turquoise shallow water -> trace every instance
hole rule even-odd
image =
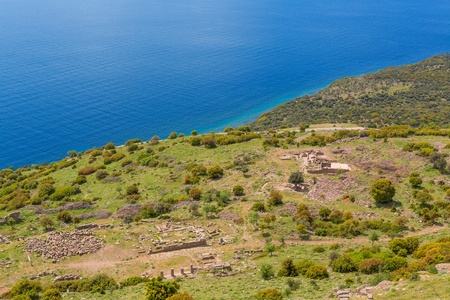
[[[201,132],[223,129],[226,125],[238,125],[251,121],[263,112],[296,96],[313,92],[340,77],[370,72],[387,66],[416,62],[432,55],[450,51],[450,3],[446,1],[367,1],[345,0],[300,1],[250,0],[244,1],[168,0],[164,1],[146,0],[78,0],[70,1],[48,0],[0,0],[0,168],[62,159],[68,150],[82,151],[112,141],[119,145],[131,138],[149,139],[156,134],[164,138],[172,131],[187,133],[195,129]]]

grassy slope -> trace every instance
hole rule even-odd
[[[244,225],[230,224],[238,232],[234,234],[229,226],[230,222],[217,220],[218,226],[231,235],[236,235],[234,244],[220,246],[215,241],[212,248],[199,248],[187,251],[174,252],[169,255],[138,255],[132,249],[132,245],[138,244],[137,236],[155,228],[153,224],[142,223],[127,230],[118,228],[118,220],[86,220],[81,223],[115,224],[116,228],[105,231],[97,231],[96,235],[105,239],[106,247],[97,254],[68,258],[54,265],[34,254],[30,255],[33,265],[28,262],[28,256],[15,246],[21,242],[0,246],[0,260],[9,259],[14,262],[9,269],[3,269],[0,275],[2,285],[9,286],[15,281],[46,270],[56,270],[58,274],[76,273],[86,277],[102,272],[108,273],[119,280],[148,271],[156,276],[161,269],[167,271],[172,267],[186,267],[191,263],[197,266],[200,253],[215,252],[225,261],[231,258],[235,249],[262,248],[266,242],[259,231],[255,231],[246,218],[252,204],[257,201],[266,201],[269,192],[278,184],[286,182],[291,172],[298,169],[298,162],[278,160],[278,156],[285,152],[296,151],[297,147],[291,146],[287,150],[272,148],[268,151],[263,150],[260,139],[238,144],[209,149],[194,147],[177,139],[173,146],[174,140],[161,143],[171,147],[157,154],[174,156],[179,163],[167,168],[134,169],[128,173],[122,172],[123,183],[101,183],[92,175],[88,176],[88,183],[81,186],[81,197],[91,198],[100,197],[94,209],[71,212],[75,214],[102,209],[113,211],[127,203],[122,196],[127,186],[133,183],[140,183],[141,199],[136,203],[152,203],[163,197],[179,197],[187,194],[180,189],[186,170],[177,171],[175,167],[195,161],[210,166],[218,164],[224,167],[230,164],[240,155],[249,154],[253,157],[247,176],[232,168],[225,171],[225,176],[219,180],[208,180],[204,177],[197,186],[204,191],[213,188],[230,191],[235,184],[244,185],[249,202],[234,201],[224,209],[238,213],[244,220]],[[340,144],[341,149],[364,145],[372,150],[364,152],[354,151],[346,155],[334,155],[337,160],[351,164],[354,170],[347,175],[357,176],[359,186],[369,186],[377,176],[385,176],[395,181],[397,192],[394,200],[403,205],[403,214],[410,213],[409,208],[411,187],[407,181],[407,173],[416,169],[425,177],[423,187],[434,191],[434,199],[444,199],[444,193],[437,187],[428,183],[430,179],[443,179],[447,177],[432,169],[426,160],[411,153],[402,152],[401,147],[410,141],[449,142],[448,137],[411,137],[406,139],[394,138],[385,143],[381,141],[353,141]],[[319,243],[324,242],[327,250],[323,253],[312,253],[313,244],[307,243],[283,247],[272,257],[267,256],[256,260],[247,259],[232,268],[244,272],[235,276],[220,279],[212,278],[205,274],[199,275],[196,279],[182,282],[182,290],[191,293],[197,299],[247,299],[262,288],[275,287],[281,290],[287,286],[284,277],[262,282],[257,269],[263,263],[272,263],[277,271],[282,259],[289,257],[296,259],[307,258],[327,266],[329,238],[312,237]],[[355,287],[367,282],[369,276],[352,274],[348,275],[332,273],[329,280],[316,281],[319,287],[312,286],[307,278],[300,277],[303,283],[299,291],[294,292],[290,298],[320,299],[328,297],[332,287],[341,285],[346,277],[360,277],[360,282]],[[16,237],[27,237],[42,234],[42,229],[37,227],[37,218],[31,209],[23,209],[22,213],[27,219],[12,229],[8,226],[0,227],[0,234]],[[394,220],[399,215],[391,213],[389,209],[375,206],[369,208],[352,204],[345,204],[338,200],[322,205],[347,211],[374,212],[386,219]],[[75,170],[70,167],[51,174],[56,183],[55,187],[69,185],[76,178],[78,169],[85,166],[100,164],[102,159],[89,165],[86,154],[77,164]],[[399,177],[375,167],[367,172],[362,170],[357,163],[362,159],[375,162],[391,161],[405,170]],[[275,243],[283,236],[295,231],[295,223],[291,217],[280,215],[270,232]],[[203,217],[194,217],[184,208],[169,214],[187,222],[205,225],[210,222]],[[318,204],[305,198],[301,193],[283,192],[284,202],[303,203],[313,206]],[[126,299],[136,299],[137,295],[143,295],[142,286],[116,291],[117,295]],[[348,190],[349,194],[354,194],[357,200],[370,200],[368,189],[360,191]],[[107,172],[123,171],[119,161],[107,166]],[[445,229],[436,234],[421,236],[421,240],[427,240],[450,233]],[[370,244],[364,239],[360,239],[357,244],[347,244],[346,247],[358,247]],[[410,219],[410,225],[419,230],[423,227],[416,219]],[[70,298],[78,299],[91,296],[88,294],[70,294]],[[127,156],[135,161],[139,152]],[[95,299],[111,299],[106,296],[95,295]],[[214,284],[214,293],[205,287]],[[130,241],[124,241],[123,236],[133,237]],[[343,241],[338,238],[331,238],[332,242]],[[29,225],[34,225],[35,230],[29,231]],[[48,207],[55,207],[57,203],[50,203]],[[32,190],[31,194],[36,196],[37,190]],[[173,176],[177,178],[172,182],[168,182]],[[43,282],[49,282],[50,278],[45,278]],[[125,153],[125,148],[117,149]],[[2,217],[9,212],[1,212]],[[263,177],[265,171],[271,172]],[[338,181],[337,176],[330,177]],[[387,245],[385,240],[380,245]]]

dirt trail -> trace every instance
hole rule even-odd
[[[368,238],[364,237],[359,237],[351,239],[337,238],[327,240],[306,241],[294,240],[286,240],[285,243],[288,244],[326,244],[343,243],[341,242],[350,243],[361,243],[370,242]],[[420,236],[436,232],[440,230],[446,229],[448,226],[447,224],[443,226],[437,226],[429,227],[417,232],[412,232],[408,233],[405,237]],[[388,241],[391,239],[387,238],[383,238],[378,241]]]

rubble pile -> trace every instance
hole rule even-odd
[[[8,244],[12,242],[5,236],[1,235],[0,235],[0,244]]]
[[[236,221],[240,218],[237,214],[231,212],[225,211],[223,211],[219,213],[220,220],[221,219],[227,221],[231,221],[235,222]]]
[[[29,280],[34,280],[47,276],[57,276],[57,274],[53,271],[46,271],[39,273],[40,274],[30,276]]]
[[[92,236],[93,234],[92,230],[78,230],[80,231],[60,232],[53,232],[48,235],[46,239],[30,238],[26,239],[26,251],[41,254],[44,259],[52,259],[53,262],[57,262],[67,256],[71,256],[96,253],[105,245],[101,239]]]
[[[61,281],[76,280],[80,279],[80,277],[78,275],[74,274],[68,274],[64,275],[55,277],[52,281],[53,283]]]

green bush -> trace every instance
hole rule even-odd
[[[87,182],[87,179],[85,175],[79,175],[72,183],[72,185],[81,185]]]
[[[137,185],[136,184],[132,184],[132,185],[127,187],[126,190],[126,194],[129,195],[135,195],[139,194],[139,190]]]
[[[50,196],[50,200],[55,201],[59,201],[66,197],[69,197],[77,194],[81,191],[79,189],[71,186],[66,186],[58,189]]]
[[[254,203],[251,209],[251,210],[256,211],[263,212],[265,211],[265,207],[263,202],[257,202],[255,203]]]
[[[416,237],[410,237],[403,239],[397,238],[390,241],[389,245],[389,249],[395,253],[396,254],[398,254],[401,250],[405,249],[407,254],[411,254],[419,248],[419,244],[420,242],[418,238]]]
[[[18,282],[13,286],[11,290],[11,294],[16,298],[18,296],[27,296],[32,300],[38,300],[39,298],[39,294],[42,290],[42,286],[40,282],[38,281],[33,281],[25,279]]]
[[[289,288],[293,291],[297,290],[299,289],[301,285],[301,281],[297,279],[291,278],[287,278],[286,282]]]
[[[319,245],[320,246],[315,246],[312,250],[312,251],[317,253],[321,253],[325,251],[325,248],[324,247]]]
[[[241,185],[237,185],[233,187],[233,194],[236,196],[240,196],[244,195],[244,189]]]
[[[274,206],[283,204],[283,195],[278,191],[271,191],[269,198],[268,203],[270,206]]]
[[[42,197],[49,196],[55,192],[55,189],[52,184],[48,183],[41,183],[39,187],[39,189],[38,193],[39,197]]]
[[[281,268],[278,273],[278,277],[294,277],[298,275],[298,271],[294,264],[292,259],[290,258],[286,258],[286,259],[282,261]]]
[[[150,280],[149,278],[145,277],[135,276],[133,276],[126,279],[121,282],[120,283],[120,287],[134,286],[141,283],[145,282],[149,282]]]
[[[408,266],[407,260],[405,258],[397,256],[394,257],[386,259],[385,264],[386,271],[387,270],[392,272],[401,268],[404,268]]]
[[[115,148],[115,144],[111,142],[109,144],[108,142],[105,146],[105,149],[108,150],[116,149]]]
[[[209,178],[219,178],[223,176],[223,169],[218,165],[217,165],[208,169],[207,172]]]
[[[261,276],[264,280],[267,280],[274,276],[273,266],[269,264],[262,264],[260,268]]]
[[[394,197],[395,193],[395,188],[391,181],[387,179],[377,179],[372,185],[370,192],[375,201],[381,203],[389,202]]]
[[[258,300],[282,300],[283,296],[281,292],[280,292],[276,289],[265,289],[258,292],[258,293],[254,295],[254,298]]]
[[[356,263],[348,254],[345,254],[340,257],[334,260],[331,264],[332,270],[335,272],[344,273],[353,272],[358,270],[358,267]]]
[[[145,286],[146,293],[145,298],[147,300],[165,300],[170,297],[176,294],[180,288],[179,284],[175,281],[163,281],[163,278],[159,276],[156,278],[152,278]]]
[[[371,258],[362,261],[359,266],[359,269],[362,273],[367,274],[371,274],[376,273],[379,271],[380,267],[384,265],[384,263],[382,259],[375,258]]]
[[[63,299],[61,294],[59,290],[55,289],[47,289],[42,295],[41,300],[59,300]]]
[[[306,277],[312,279],[321,279],[328,278],[329,276],[328,272],[326,267],[318,265],[314,266],[310,266],[312,267],[308,268],[305,274]]]
[[[117,288],[118,286],[114,279],[104,274],[100,274],[90,278],[75,280],[61,281],[53,283],[47,286],[48,289],[56,289],[64,293],[67,291],[72,292],[97,292],[104,293],[104,290],[108,288]]]
[[[414,187],[420,186],[423,182],[421,178],[419,177],[410,177],[409,179],[409,183]]]
[[[66,223],[70,222],[72,218],[70,212],[66,211],[62,211],[57,214],[56,219],[59,221],[64,221],[62,222]]]
[[[309,260],[304,259],[297,262],[295,266],[299,274],[300,273],[301,275],[305,275],[307,270],[311,267],[314,266],[315,266],[315,264],[314,262]]]

